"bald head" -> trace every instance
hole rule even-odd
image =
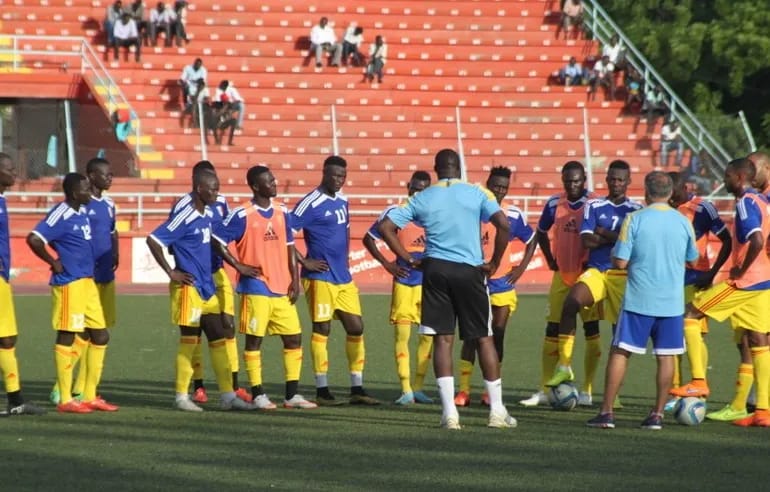
[[[770,184],[770,158],[766,153],[760,152],[753,152],[746,157],[755,165],[755,177],[752,184],[753,186],[763,192]]]
[[[436,154],[434,162],[434,169],[439,179],[454,178],[460,178],[460,159],[458,154],[454,150],[448,149],[443,149]]]

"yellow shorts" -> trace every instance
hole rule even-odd
[[[116,302],[115,283],[113,281],[108,283],[98,283],[96,284],[105,320],[105,324],[107,328],[111,328],[115,326],[116,322]]]
[[[517,307],[518,302],[517,295],[515,289],[505,292],[490,294],[490,302],[491,306],[496,307],[509,307],[509,314],[515,312]]]
[[[554,273],[548,296],[548,304],[546,308],[546,321],[549,323],[560,323],[564,302],[571,288],[563,280],[561,275],[558,271]],[[600,305],[598,303],[593,306],[585,308],[580,311],[580,315],[583,322],[597,321],[601,319]]]
[[[229,278],[224,268],[221,268],[213,274],[213,279],[216,289],[216,296],[218,300],[220,312],[233,316],[234,314],[234,297],[233,288]]]
[[[199,327],[201,316],[211,314],[220,314],[220,310],[218,300],[216,295],[212,295],[209,299],[203,300],[197,290],[194,286],[171,282],[169,285],[171,305],[171,319],[173,324],[186,327]]]
[[[16,318],[11,286],[4,278],[0,277],[0,338],[7,337],[12,337],[18,335]]]
[[[588,287],[596,304],[602,302],[601,311],[605,320],[613,324],[617,323],[626,285],[627,278],[627,274],[625,270],[608,269],[604,273],[594,268],[589,268],[578,277],[578,282],[582,283]]]
[[[770,290],[758,290],[754,291],[740,290],[723,281],[699,293],[693,302],[694,307],[707,316],[720,322],[730,317],[733,328],[739,327],[748,330],[764,333],[768,332],[767,321],[770,317]]]
[[[421,316],[421,309],[422,289],[421,285],[410,286],[394,282],[392,292],[390,316],[390,321],[392,324],[407,321],[413,324],[419,324]]]
[[[302,282],[311,316],[312,322],[323,322],[330,321],[336,317],[335,312],[340,311],[354,315],[361,316],[361,308],[358,287],[352,282],[338,285],[319,280],[302,279]]]
[[[685,305],[691,303],[699,295],[702,290],[698,289],[693,285],[686,285],[684,289]],[[702,323],[701,334],[708,334],[709,330],[708,329],[708,323]]]
[[[57,286],[52,286],[52,325],[54,330],[72,332],[83,332],[85,328],[94,329],[106,329],[106,322],[97,287],[93,279],[89,277],[76,280],[65,285]]]
[[[297,335],[301,333],[301,326],[297,312],[296,306],[291,303],[288,296],[273,297],[257,295],[241,294],[241,307],[239,331],[244,334],[260,337],[267,335]]]

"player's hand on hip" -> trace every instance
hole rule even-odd
[[[704,273],[698,277],[694,283],[695,287],[700,290],[706,289],[712,285],[714,279],[714,275],[709,273]]]
[[[491,277],[497,270],[498,268],[498,264],[493,262],[488,262],[483,264],[478,267],[487,277]]]
[[[729,274],[729,279],[732,280],[737,280],[741,278],[743,276],[744,272],[741,271],[740,267],[734,267],[730,269]]]
[[[524,272],[525,269],[518,267],[514,268],[506,274],[506,283],[509,285],[513,285],[517,282]]]
[[[559,270],[558,265],[555,259],[552,259],[554,260],[548,261],[548,266],[550,270],[555,272]]]
[[[238,263],[235,269],[239,274],[244,277],[248,277],[257,278],[263,274],[261,267],[260,267]]]
[[[119,265],[119,255],[118,253],[114,253],[113,256],[113,268],[112,266],[113,271],[116,271],[118,269]]]
[[[174,269],[169,274],[169,278],[173,281],[181,284],[188,285],[194,285],[194,277],[190,274],[186,272],[180,270]]]
[[[390,262],[383,265],[386,271],[395,278],[404,278],[408,277],[408,271],[394,262]]]
[[[325,260],[318,260],[310,258],[305,258],[303,266],[306,270],[313,272],[325,272],[329,271],[329,266]]]
[[[51,267],[51,271],[56,274],[59,274],[64,272],[64,270],[61,261],[57,258],[52,262]]]

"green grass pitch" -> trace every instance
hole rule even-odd
[[[46,401],[54,373],[49,298],[36,296],[17,296],[16,305],[21,336],[17,347],[25,396],[48,407],[49,414],[40,418],[26,417],[0,419],[1,490],[222,490],[249,489],[360,490],[426,489],[507,490],[641,489],[650,490],[751,488],[767,478],[770,431],[709,422],[692,429],[677,425],[669,417],[662,432],[643,431],[637,426],[650,407],[654,390],[654,359],[650,356],[633,356],[622,397],[626,408],[618,413],[618,428],[612,432],[587,428],[583,425],[597,410],[581,409],[565,413],[544,408],[524,409],[515,403],[535,389],[538,380],[545,297],[521,295],[519,309],[509,323],[503,374],[504,398],[510,411],[519,421],[518,429],[498,431],[485,428],[487,411],[477,404],[481,391],[480,370],[474,374],[474,406],[461,410],[462,432],[438,430],[439,405],[423,405],[400,408],[389,403],[400,395],[392,352],[392,328],[387,324],[388,296],[363,297],[367,353],[365,384],[371,394],[388,403],[375,408],[343,407],[303,411],[278,409],[272,412],[229,413],[217,411],[213,402],[202,415],[185,413],[172,409],[175,352],[178,330],[169,323],[167,296],[154,296],[120,296],[119,325],[113,332],[100,392],[123,408],[116,414],[58,415]],[[738,357],[727,326],[712,326],[709,338],[712,394],[711,409],[718,408],[731,398]],[[337,395],[344,396],[348,385],[342,328],[335,324],[330,341],[330,382]],[[279,339],[267,339],[263,346],[266,389],[276,402],[282,399],[282,373]],[[307,336],[300,392],[313,397],[311,361]],[[215,384],[206,358],[210,400],[216,402]],[[578,337],[575,366],[581,379],[582,339]],[[300,300],[300,310],[306,334],[310,333],[305,306]],[[429,394],[436,396],[432,370],[425,385]],[[595,384],[600,394],[603,381],[604,356]],[[609,327],[601,327],[605,346],[609,345]]]

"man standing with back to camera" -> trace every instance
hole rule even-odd
[[[436,154],[434,168],[439,182],[414,197],[404,206],[391,210],[379,225],[379,232],[392,251],[412,267],[423,267],[423,291],[420,333],[434,336],[434,369],[442,405],[441,428],[460,430],[459,416],[454,400],[454,383],[452,357],[455,324],[459,325],[460,339],[477,341],[479,358],[490,402],[489,427],[502,428],[516,427],[517,422],[507,411],[502,402],[502,388],[498,358],[492,334],[490,302],[485,279],[496,272],[508,243],[509,227],[508,220],[491,191],[460,181],[461,169],[460,158],[454,150],[444,149]],[[420,260],[413,258],[398,240],[397,230],[414,221],[423,224],[426,240],[424,259]],[[490,221],[496,228],[493,254],[488,264],[483,261],[480,238],[481,221]]]

